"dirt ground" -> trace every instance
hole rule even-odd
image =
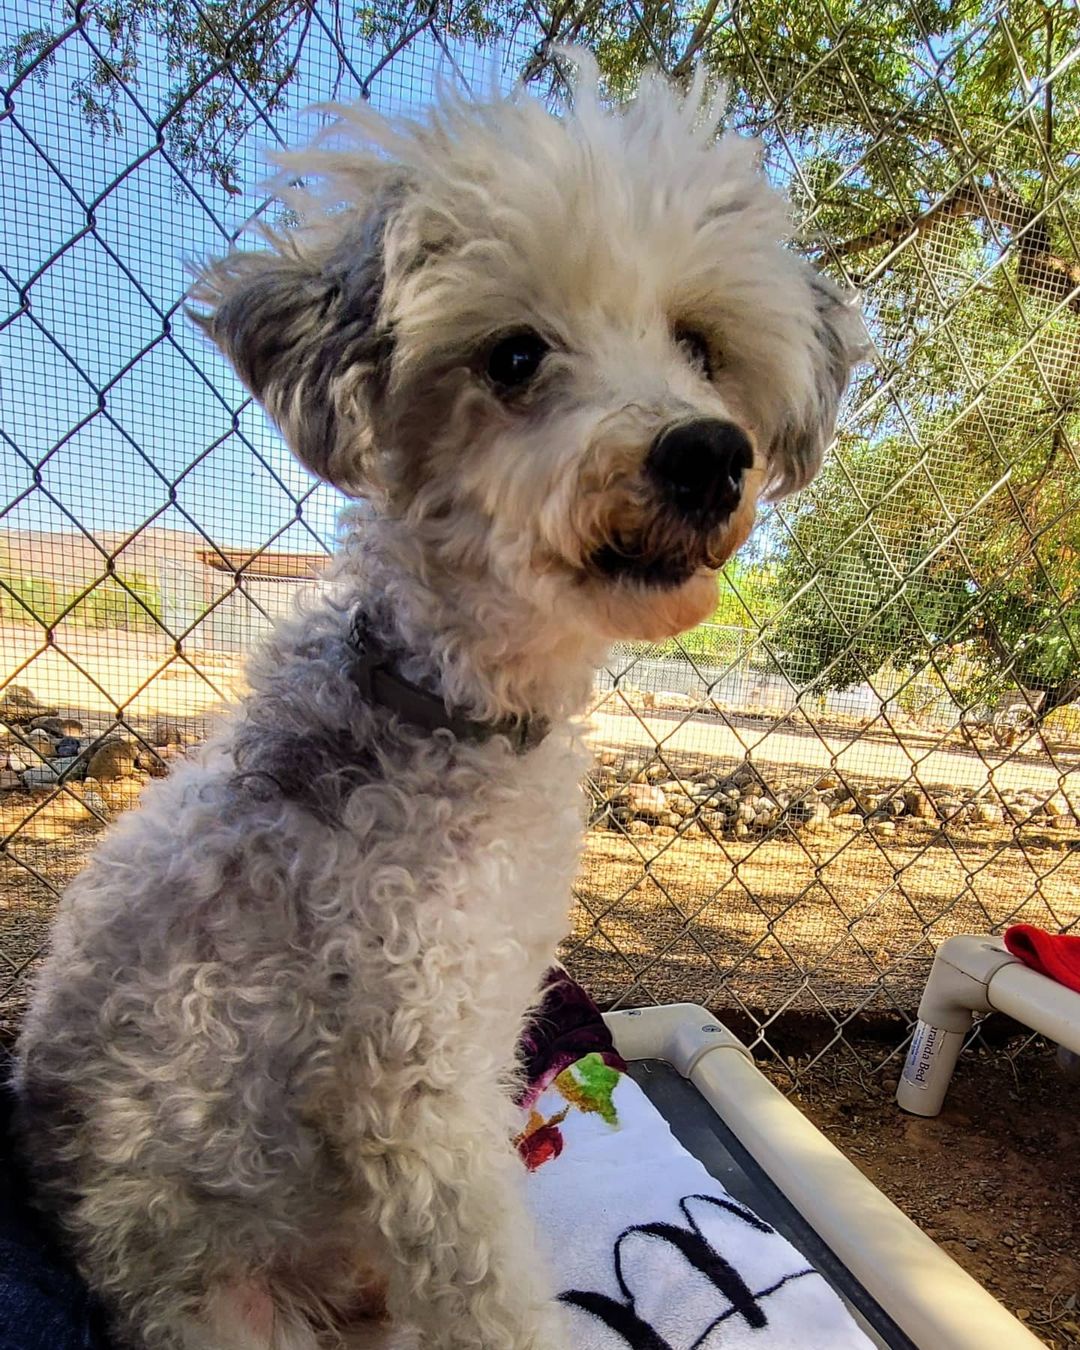
[[[887,841],[864,829],[826,838],[786,829],[759,840],[633,840],[605,830],[588,834],[564,958],[574,974],[601,1002],[625,1005],[682,1000],[745,1013],[762,1023],[791,1010],[823,1013],[839,1028],[855,1013],[913,1012],[937,943],[954,933],[977,932],[1018,919],[1058,930],[1080,917],[1080,838],[1078,831],[1033,827],[944,830],[936,823],[904,819]],[[102,828],[68,796],[49,801],[9,793],[0,804],[0,1027],[15,1025],[25,994],[26,965],[45,940],[58,893],[83,864]]]
[[[1055,929],[1080,918],[1080,854],[1075,836],[1033,828],[1017,840],[1007,828],[947,832],[915,820],[901,823],[892,839],[881,841],[866,830],[822,840],[791,832],[763,841],[639,841],[600,831],[588,837],[566,958],[574,973],[598,998],[627,1005],[684,1000],[715,1008],[747,1008],[767,1018],[789,1008],[831,1012],[839,1020],[856,1011],[914,1010],[937,943],[954,933],[981,932],[1010,921],[1026,921]]]
[[[934,1240],[1054,1350],[1076,1350],[1080,1345],[1080,1156],[1076,1125],[1080,1115],[1080,1078],[1064,1074],[1047,1046],[1026,1044],[1023,1038],[977,1051],[961,1059],[943,1114],[929,1121],[899,1112],[892,1097],[900,1064],[894,1061],[878,1074],[867,1073],[864,1066],[880,1061],[882,1046],[854,1038],[845,1053],[826,1058],[807,1073],[793,1099],[851,1160]],[[769,1075],[790,1089],[790,1077],[774,1063]]]
[[[887,839],[861,827],[819,837],[785,827],[754,839],[630,839],[606,830],[589,834],[564,956],[573,973],[606,1005],[692,1000],[711,1008],[756,1047],[762,1066],[878,1185],[1055,1350],[1080,1350],[1080,1255],[1077,1248],[1080,1152],[1076,1145],[1080,1082],[1064,1077],[1046,1049],[996,1046],[962,1061],[946,1112],[935,1122],[903,1116],[891,1101],[900,1045],[938,942],[954,932],[981,931],[1020,919],[1059,929],[1080,918],[1080,832],[1075,821],[975,828],[904,818]],[[678,775],[705,767],[722,772],[749,758],[764,782],[803,788],[825,770],[872,790],[913,780],[926,789],[1072,791],[1077,754],[1046,749],[996,756],[882,723],[870,729],[761,716],[711,718],[632,713],[610,697],[595,717],[594,749],[662,760]],[[82,672],[57,650],[17,650],[27,667],[14,677],[94,730],[108,726],[118,704],[136,729],[165,714],[199,736],[238,683],[235,665],[199,658],[198,669],[141,636],[109,645],[73,637],[67,648]],[[0,801],[0,1042],[14,1034],[25,997],[25,979],[46,936],[57,893],[82,866],[101,830],[75,803],[11,793]]]

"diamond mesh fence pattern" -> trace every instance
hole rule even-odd
[[[317,576],[332,543],[339,500],[304,474],[224,364],[183,318],[184,257],[223,250],[250,219],[276,209],[257,195],[267,148],[307,136],[298,111],[320,101],[366,97],[385,110],[421,109],[444,78],[481,90],[522,77],[549,91],[563,78],[550,39],[591,47],[613,98],[627,93],[646,63],[682,79],[701,61],[728,83],[731,125],[760,137],[767,171],[795,200],[799,246],[824,269],[861,286],[877,357],[857,378],[823,474],[810,489],[767,513],[746,553],[726,569],[715,619],[677,641],[617,647],[596,685],[589,831],[564,958],[600,1001],[627,1004],[690,998],[736,1018],[762,1049],[775,1047],[783,1016],[813,1016],[823,1054],[870,1014],[896,1017],[889,1049],[899,1048],[938,941],[1023,920],[1064,931],[1079,920],[1078,869],[1080,431],[1080,19],[1073,4],[1019,0],[1007,6],[809,0],[795,16],[786,5],[416,5],[345,8],[319,0],[112,6],[29,3],[0,15],[0,79],[2,464],[0,546],[0,1014],[11,1031],[58,896],[106,825],[193,743],[242,684],[242,654]]]

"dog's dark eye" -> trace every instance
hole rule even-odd
[[[520,389],[533,379],[550,345],[534,332],[526,330],[503,337],[490,350],[487,362],[487,374],[494,385],[501,390]]]
[[[704,378],[711,379],[713,372],[713,362],[711,348],[707,338],[698,330],[686,327],[680,327],[673,332],[676,344],[687,360]]]

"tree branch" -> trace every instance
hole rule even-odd
[[[982,218],[1015,236],[1018,257],[1017,282],[1040,300],[1056,303],[1066,301],[1070,310],[1080,315],[1080,263],[1052,252],[1049,229],[1043,216],[1014,194],[1000,187],[977,187],[964,183],[919,217],[900,216],[856,237],[829,246],[818,255],[819,261],[829,257],[840,259],[865,253],[877,248],[922,236],[946,218]]]
[[[692,33],[681,56],[670,72],[674,79],[682,79],[689,75],[695,58],[707,34],[708,30],[719,4],[719,0],[709,0]]]

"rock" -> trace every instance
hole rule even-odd
[[[11,751],[7,756],[6,765],[9,770],[19,773],[31,767],[30,762],[30,752],[27,750],[21,754],[16,751]],[[37,757],[33,756],[36,764],[38,762]]]
[[[87,779],[86,784],[93,783],[93,789],[104,801],[111,812],[121,812],[131,808],[137,803],[140,794],[145,786],[146,780],[135,776],[101,783]]]
[[[103,795],[98,791],[84,786],[80,791],[79,795],[85,806],[94,812],[100,817],[107,820],[111,813],[109,805]]]
[[[898,797],[892,797],[887,801],[886,808],[890,816],[894,819],[903,815],[905,811],[905,804],[902,798]]]
[[[630,821],[626,827],[626,832],[631,836],[644,836],[651,835],[652,831],[652,827],[643,820],[636,819]]]
[[[674,838],[678,833],[676,828],[667,824],[659,824],[653,828],[652,832],[654,836],[668,838]]]
[[[912,788],[905,791],[903,795],[903,804],[908,814],[917,819],[932,819],[936,814],[933,803],[921,789]]]
[[[895,835],[897,831],[897,827],[894,821],[886,819],[874,822],[873,827],[875,834],[886,837]]]
[[[79,826],[92,825],[99,826],[103,823],[86,802],[74,793],[60,792],[33,815],[31,828],[47,836],[68,831]],[[100,805],[105,806],[97,794],[93,794]]]
[[[665,765],[661,763],[653,763],[647,769],[645,775],[648,782],[654,784],[667,780],[670,776],[669,771]]]
[[[25,737],[25,745],[43,759],[52,759],[57,753],[56,745],[52,737],[42,729],[30,730]]]
[[[80,756],[64,758],[55,757],[47,762],[29,767],[20,776],[23,783],[29,790],[37,790],[54,786],[61,781],[69,782],[82,780],[86,774],[86,763]]]
[[[863,817],[853,814],[847,814],[831,818],[830,823],[834,829],[856,831],[862,828],[863,824]]]
[[[618,761],[618,752],[613,750],[602,750],[598,759],[602,767],[614,767]],[[152,744],[157,745],[170,743],[168,739],[158,740],[154,739],[154,733],[166,730],[172,724],[158,723],[152,731],[151,738]]]
[[[43,717],[56,717],[58,709],[41,704],[28,686],[13,684],[8,686],[0,699],[0,718],[11,725],[28,725]]]
[[[30,724],[31,730],[41,730],[54,739],[59,739],[65,735],[63,720],[55,716],[42,716],[33,718]]]
[[[849,793],[845,791],[845,795],[842,797],[833,801],[830,807],[827,808],[830,816],[835,817],[855,812],[857,805],[855,798]]]
[[[87,775],[102,782],[130,776],[136,766],[137,751],[129,742],[119,739],[102,741],[91,753],[87,767]]]
[[[768,811],[759,810],[756,814],[753,821],[754,826],[759,829],[767,829],[772,825],[774,818],[773,814]]]
[[[696,804],[689,798],[668,791],[666,795],[669,809],[681,818],[692,816],[696,808]]]
[[[697,706],[696,700],[687,695],[672,691],[658,691],[655,696],[656,706],[665,710],[693,711]]]
[[[150,751],[142,750],[135,758],[135,767],[155,778],[161,778],[167,776],[169,769],[169,761],[182,748],[175,746],[164,746]]]
[[[23,790],[25,785],[19,773],[9,768],[5,769],[0,769],[0,792],[6,792],[14,790]]]
[[[658,818],[667,813],[667,801],[666,796],[662,789],[654,785],[634,783],[629,788],[628,796],[631,809],[639,815],[650,816]]]
[[[734,829],[734,834],[737,839],[745,839],[749,837],[750,831],[749,826],[741,819],[736,822]]]
[[[699,818],[701,826],[715,835],[720,835],[726,832],[730,823],[730,817],[721,811],[702,811]]]
[[[78,738],[74,737],[67,736],[59,738],[55,745],[55,754],[59,757],[65,758],[77,756],[81,750],[81,744]]]
[[[1065,814],[1067,808],[1060,796],[1054,796],[1047,799],[1044,805],[1044,808],[1047,814],[1052,817],[1057,817]]]
[[[973,809],[973,819],[980,824],[993,825],[1002,823],[1002,811],[994,802],[982,800],[975,803]]]
[[[829,772],[819,777],[813,786],[818,790],[823,791],[837,788],[840,782],[834,773]]]
[[[672,811],[668,811],[661,814],[659,823],[666,827],[677,828],[681,822],[682,817],[678,814]]]
[[[810,819],[819,803],[815,799],[802,796],[781,804],[786,808],[784,814],[791,823],[797,825],[803,825]]]
[[[746,825],[750,825],[754,820],[757,813],[754,805],[752,801],[745,801],[738,807],[737,816],[737,822]]]
[[[691,839],[701,839],[705,837],[705,832],[698,822],[692,820],[684,822],[682,833],[683,837]]]
[[[828,833],[833,827],[833,820],[828,806],[820,802],[813,805],[805,822],[805,828],[814,833]]]

